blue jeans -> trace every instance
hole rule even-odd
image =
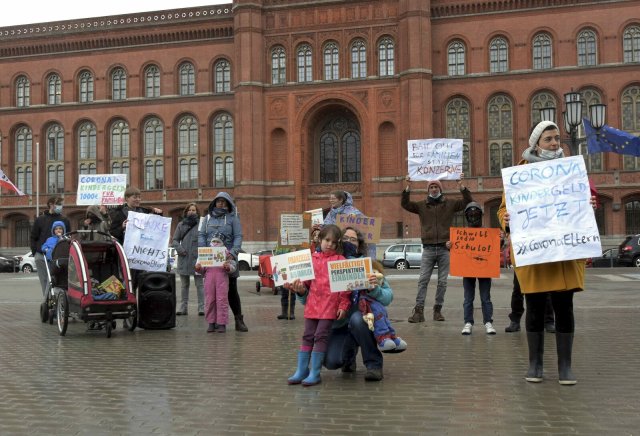
[[[438,266],[438,280],[435,298],[435,305],[442,306],[444,302],[444,297],[447,285],[447,278],[449,273],[450,263],[450,254],[448,249],[444,246],[434,246],[424,245],[421,262],[421,270],[418,282],[418,291],[416,299],[416,306],[420,306],[424,307],[427,292],[427,288],[434,268],[437,263]]]
[[[483,323],[492,322],[493,308],[490,295],[491,282],[491,278],[477,278],[479,289],[483,318]],[[463,310],[464,308],[464,322],[474,324],[473,311],[473,304],[475,297],[475,288],[476,278],[471,278],[465,277],[463,279],[464,297]]]
[[[357,309],[351,313],[348,325],[343,327],[331,330],[328,343],[324,364],[326,368],[332,370],[340,368],[346,364],[354,361],[359,347],[361,348],[364,366],[368,369],[382,369],[383,365],[383,357],[377,346],[373,332],[370,331],[361,314]]]

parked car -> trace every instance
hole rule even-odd
[[[421,244],[417,244],[395,244],[390,246],[385,250],[382,263],[386,267],[402,270],[410,268],[420,268],[423,248]]]
[[[31,252],[29,251],[21,257],[21,261],[19,264],[19,270],[25,273],[29,273],[37,271],[36,265],[35,263],[35,259]]]
[[[14,272],[19,271],[19,267],[21,259],[21,257],[19,256],[8,255],[4,254],[0,254],[0,272]]]
[[[618,260],[622,266],[634,266],[640,268],[640,233],[635,235],[628,235],[625,239],[619,246]]]
[[[618,257],[619,248],[612,248],[604,251],[600,257],[593,258],[587,259],[587,267],[617,267],[621,266]]]
[[[238,254],[238,267],[240,271],[258,270],[259,265],[259,255],[256,253],[250,254],[241,249]]]
[[[169,247],[168,250],[168,268],[167,268],[169,272],[174,270],[177,266],[177,259],[178,257],[176,249],[172,247]]]

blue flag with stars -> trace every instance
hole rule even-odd
[[[588,119],[584,118],[583,123],[587,139],[588,154],[592,154],[602,152],[612,152],[640,157],[640,138],[624,131],[619,130],[609,126],[605,125],[599,130],[594,129]]]

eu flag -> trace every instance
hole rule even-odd
[[[594,129],[589,120],[583,117],[583,123],[587,139],[588,154],[592,154],[600,152],[614,152],[620,154],[632,155],[640,157],[640,138],[626,132],[614,128],[607,125],[598,130]]]

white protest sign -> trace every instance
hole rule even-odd
[[[511,167],[502,169],[502,176],[505,192],[506,207],[510,217],[509,228],[516,264],[520,266],[600,256],[602,252],[600,238],[593,209],[590,203],[591,192],[583,157],[579,155],[570,157]]]
[[[437,138],[432,139],[408,140],[408,174],[412,180],[458,180],[462,171],[463,143],[462,139]]]
[[[314,209],[307,211],[305,211],[305,213],[309,213],[311,217],[311,224],[312,226],[317,225],[322,225],[324,221],[323,210],[320,208],[316,209]]]
[[[127,216],[127,224],[123,247],[129,263],[130,268],[135,269],[149,271],[166,271],[168,258],[168,248],[171,226],[171,218],[166,218],[158,215],[141,213],[130,211]]]
[[[126,174],[104,174],[100,175],[79,175],[79,179],[76,205],[118,205],[124,203],[124,193],[126,189],[127,182],[127,178]]]
[[[226,259],[226,247],[222,246],[220,247],[198,247],[198,258],[196,263],[200,263],[201,267],[222,267]]]
[[[365,289],[369,287],[368,278],[372,273],[372,267],[371,258],[367,258],[351,259],[327,262],[328,268],[330,288],[331,292],[352,291],[358,289]]]
[[[288,282],[290,283],[297,279],[303,281],[315,279],[311,253],[309,249],[305,249],[271,257],[269,259],[271,266],[273,280],[275,286],[281,286]]]

